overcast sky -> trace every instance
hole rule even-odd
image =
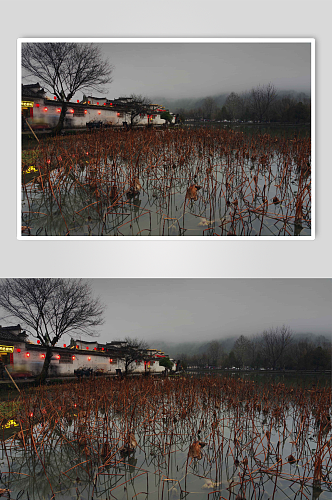
[[[310,43],[201,43],[110,43],[100,44],[102,52],[114,66],[113,80],[107,97],[112,98],[133,94],[142,94],[149,97],[160,96],[176,98],[197,97],[250,90],[254,86],[267,84],[271,82],[280,90],[294,90],[310,92]]]
[[[178,43],[170,42],[116,42],[98,43],[103,57],[108,59],[113,66],[113,82],[107,86],[108,92],[101,93],[97,96],[112,99],[138,93],[151,98],[157,97],[176,98],[197,98],[233,92],[240,93],[249,90],[258,85],[273,83],[278,90],[293,90],[310,93],[311,57],[309,43],[261,43],[209,42]],[[24,83],[36,83],[36,77],[24,79]],[[82,99],[83,91],[79,91],[73,99]],[[97,91],[90,91],[90,95],[97,95]]]
[[[331,335],[331,314],[332,280],[328,279],[90,279],[92,288],[106,306],[105,323],[100,329],[101,334],[97,341],[105,342],[128,337],[144,339],[153,347],[153,340],[159,339],[174,342],[205,341],[227,338],[231,336],[250,335],[261,332],[265,329],[285,325],[290,327],[295,333],[310,333]]]

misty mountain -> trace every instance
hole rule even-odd
[[[238,337],[231,337],[226,339],[212,339],[207,342],[185,342],[179,343],[162,341],[157,339],[150,342],[150,346],[153,348],[159,349],[171,358],[174,359],[180,359],[182,354],[190,356],[202,354],[208,350],[209,344],[215,340],[220,342],[226,354],[228,354],[232,349]],[[312,341],[316,344],[322,346],[327,343],[331,343],[331,339],[327,336],[310,333],[295,333],[293,336],[293,340],[296,344],[301,341]],[[252,337],[248,336],[249,340]]]
[[[184,343],[167,342],[156,339],[150,342],[150,346],[154,348],[159,349],[167,354],[171,358],[176,359],[180,358],[183,353],[190,356],[197,354],[201,354],[207,351],[209,345],[213,340],[206,342],[182,342]],[[227,354],[232,348],[236,339],[237,338],[230,338],[221,340],[219,340],[223,347]]]
[[[215,103],[218,108],[222,108],[225,104],[226,100],[230,92],[220,94],[198,98],[192,98],[192,97],[176,99],[177,98],[170,98],[163,96],[154,96],[152,99],[153,102],[161,105],[170,110],[171,112],[176,113],[180,112],[182,110],[186,111],[200,108],[203,106],[204,100],[208,97],[214,99]],[[310,99],[310,93],[299,92],[295,90],[277,90],[277,99],[281,99],[287,96],[295,99],[299,101],[306,99]]]
[[[219,94],[220,95],[209,96],[198,98],[180,98],[182,99],[169,98],[161,96],[156,96],[152,98],[153,102],[160,104],[174,113],[178,112],[181,110],[188,110],[197,109],[202,107],[205,97],[212,97],[215,101],[217,106],[221,108],[224,105],[229,93]]]

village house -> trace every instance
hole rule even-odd
[[[74,370],[81,368],[90,368],[94,371],[98,370],[108,374],[114,374],[125,371],[124,356],[127,343],[123,341],[114,341],[104,344],[93,341],[71,340],[70,345],[63,344],[63,347],[57,346],[53,347],[53,354],[49,370],[49,376],[67,376],[74,375]],[[30,341],[26,332],[22,330],[20,325],[4,327],[0,326],[0,358],[13,377],[27,377],[39,374],[45,360],[46,349],[41,345],[39,339],[35,342]],[[131,370],[135,373],[142,373],[147,372],[156,373],[164,371],[163,367],[159,365],[159,358],[166,356],[162,352],[155,349],[148,349],[144,360],[136,362]]]
[[[69,103],[65,118],[64,127],[69,129],[78,128],[86,128],[88,124],[99,122],[112,127],[123,126],[131,123],[130,117],[132,108],[135,104],[132,98],[121,97],[121,98],[110,100],[105,97],[84,96],[82,100]],[[22,85],[21,107],[22,121],[22,129],[28,128],[27,122],[33,130],[54,128],[58,121],[62,106],[62,102],[57,100],[55,96],[51,98],[47,96],[45,91],[37,82],[36,84]],[[166,111],[164,107],[157,104],[151,104],[147,113],[139,114],[135,119],[135,125],[165,125],[165,120],[160,118],[161,113]]]

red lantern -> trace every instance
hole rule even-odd
[[[66,344],[63,344],[63,347],[66,348]]]
[[[89,350],[89,347],[87,345],[86,349]]]
[[[87,114],[87,110],[84,110],[84,114]]]
[[[48,108],[46,107],[44,107],[44,112],[47,112],[48,110]]]
[[[57,99],[55,95],[54,98],[55,101]]]
[[[20,353],[21,351],[21,349],[19,348],[17,348],[17,352]]]
[[[56,359],[60,360],[58,359],[60,359],[60,355],[58,355],[60,354],[56,355]]]
[[[30,357],[30,353],[28,351],[26,354],[26,357]]]
[[[75,356],[72,356],[72,360],[75,360]]]
[[[36,103],[36,107],[39,108],[40,106],[40,104],[38,103]]]
[[[42,354],[40,355],[41,359],[45,359],[45,354]]]
[[[38,338],[37,343],[38,344],[40,344],[40,340]]]

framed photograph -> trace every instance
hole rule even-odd
[[[17,239],[112,239],[207,240],[252,239],[313,240],[315,236],[315,41],[310,38],[217,38],[179,39],[175,38],[59,39],[18,39],[18,188]]]

